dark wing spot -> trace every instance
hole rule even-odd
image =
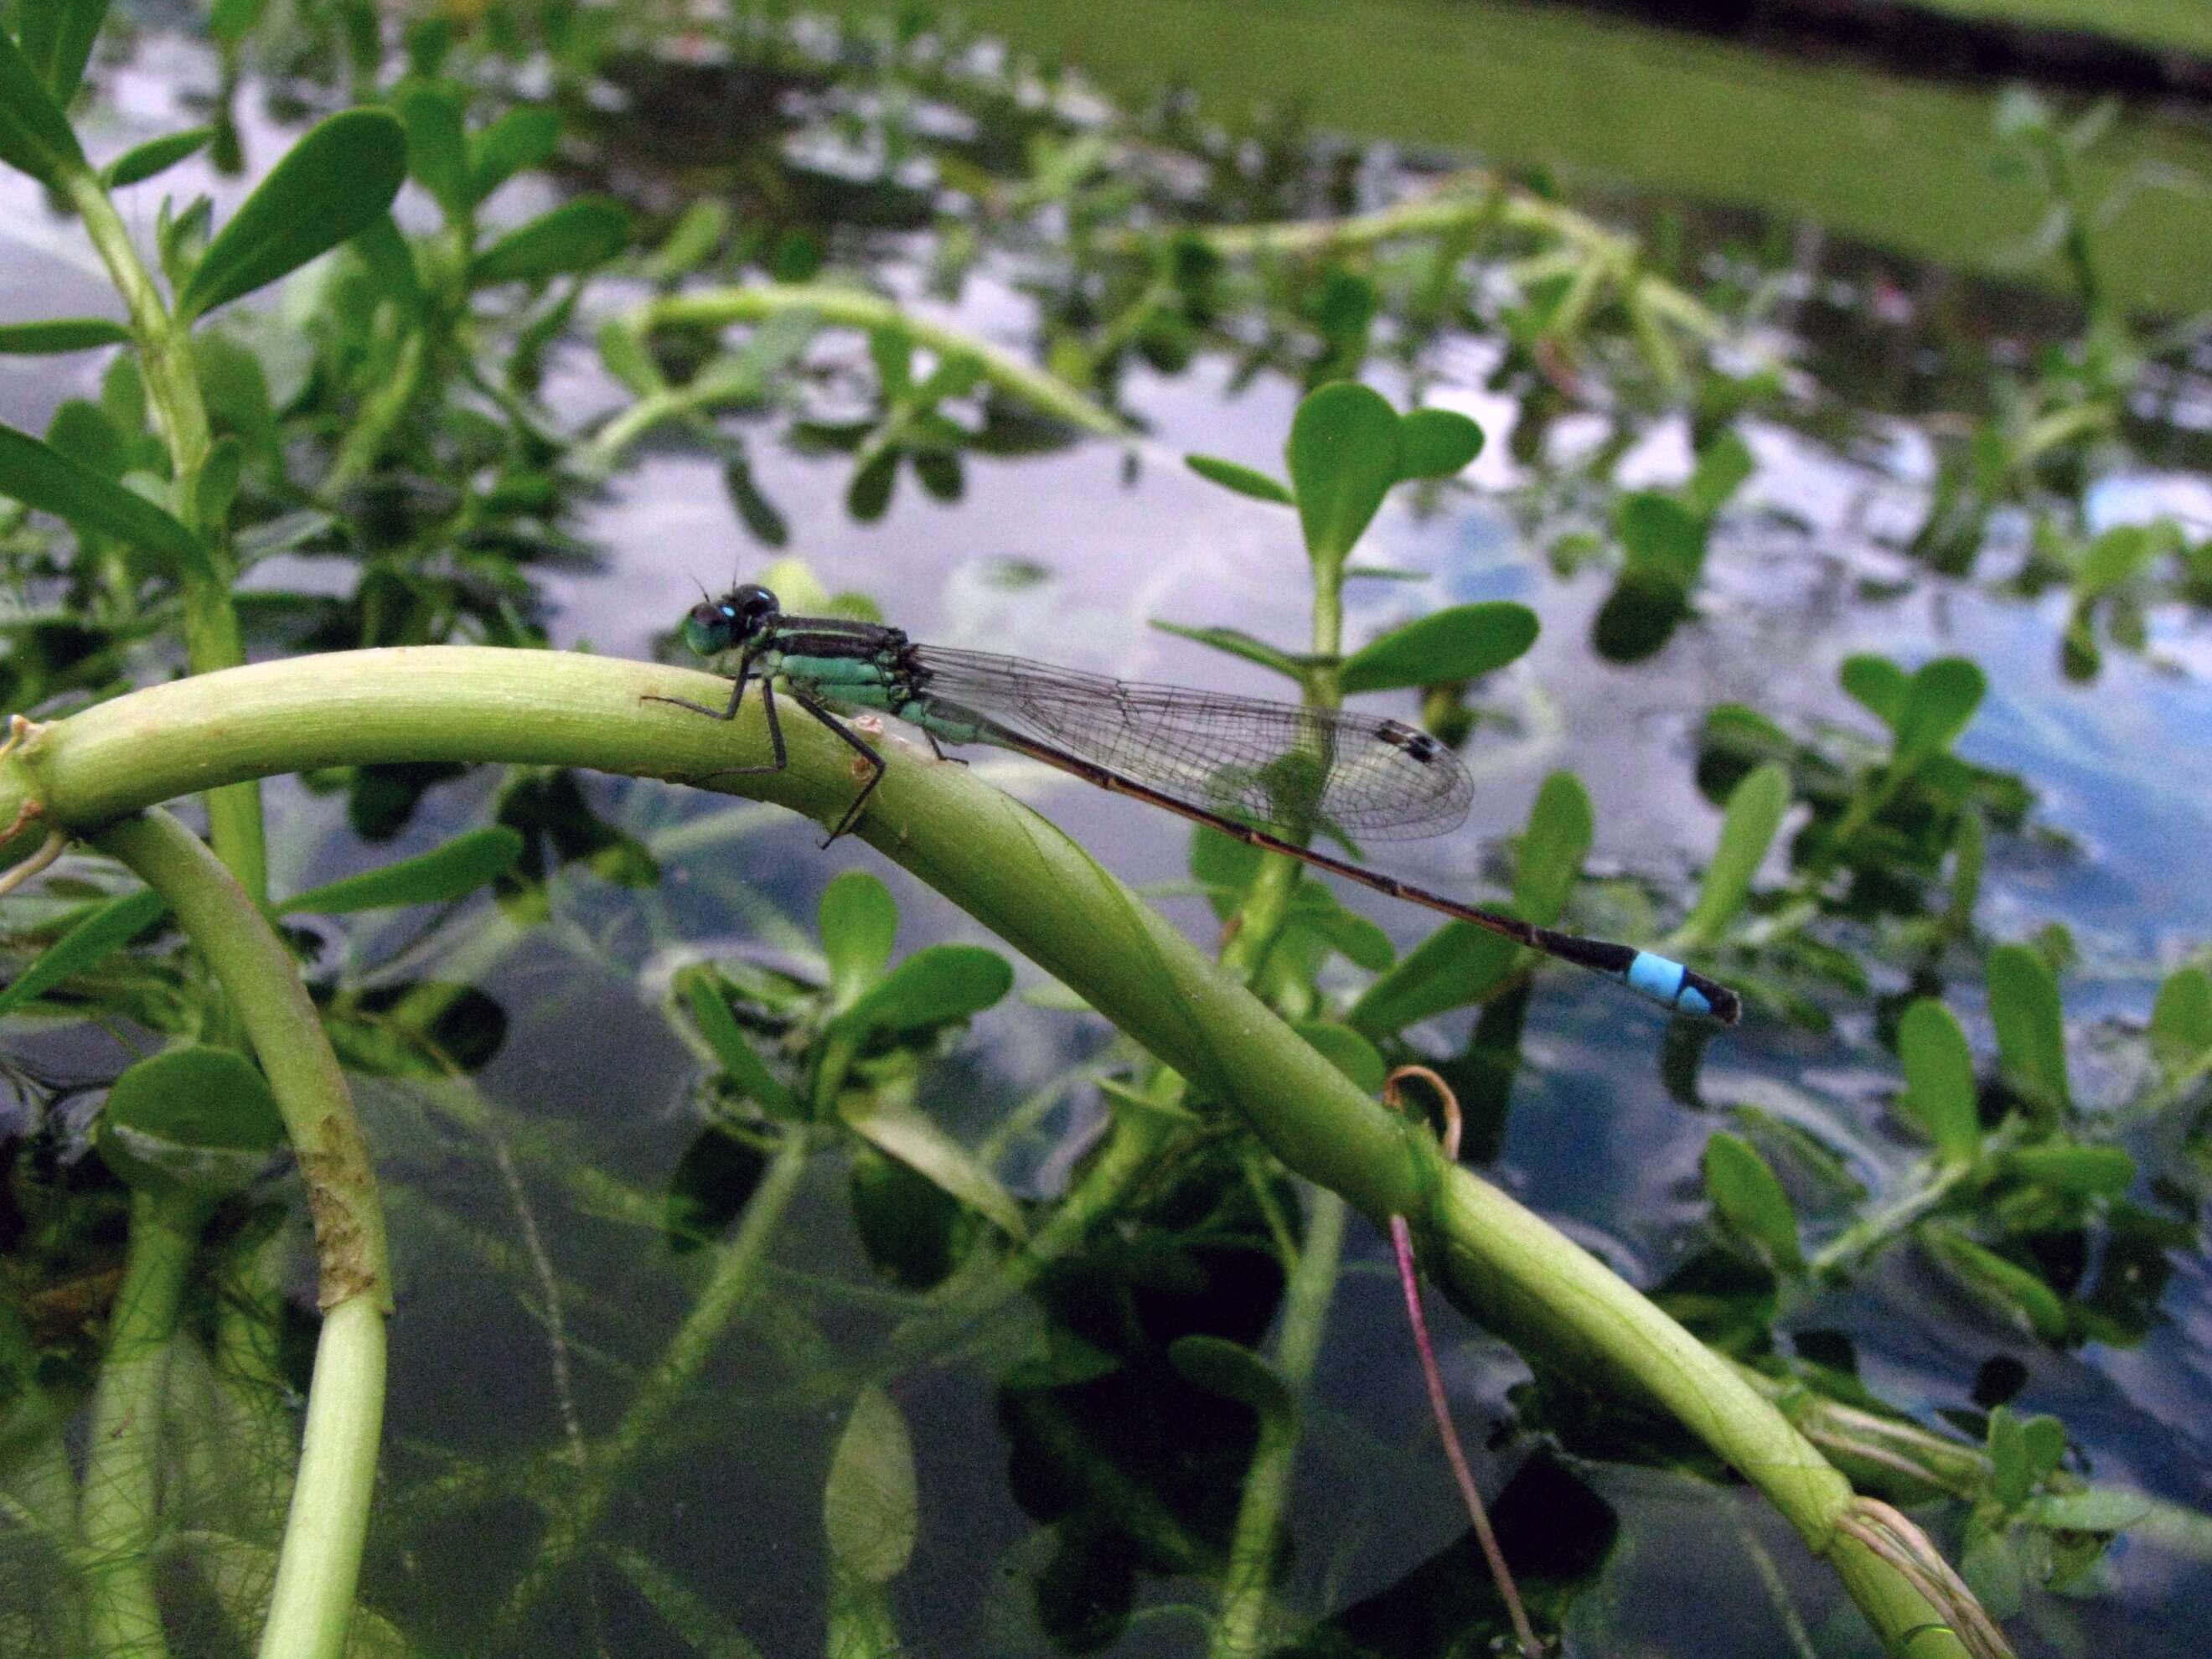
[[[1385,740],[1420,763],[1432,763],[1439,754],[1441,746],[1434,738],[1426,732],[1395,721],[1383,721],[1379,727],[1380,734]]]

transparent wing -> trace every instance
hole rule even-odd
[[[924,695],[1123,775],[1190,805],[1295,839],[1328,830],[1353,840],[1416,839],[1443,834],[1462,823],[1472,803],[1473,781],[1455,756],[1433,738],[1399,721],[1177,687],[1118,680],[988,653],[923,646],[913,653]]]

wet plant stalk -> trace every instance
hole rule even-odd
[[[172,913],[221,983],[270,1085],[307,1188],[317,1243],[319,1300],[324,1311],[299,1468],[260,1652],[269,1659],[337,1659],[349,1627],[375,1469],[385,1394],[386,1320],[392,1305],[383,1220],[369,1163],[342,1073],[290,957],[257,905],[215,854],[166,811],[152,811],[123,818],[94,837],[95,846],[121,860],[169,902]]]
[[[1210,1659],[1249,1659],[1265,1646],[1272,1574],[1289,1498],[1304,1421],[1303,1403],[1310,1386],[1340,1270],[1348,1208],[1337,1194],[1316,1188],[1309,1208],[1304,1237],[1286,1289],[1285,1305],[1272,1367],[1292,1402],[1281,1410],[1261,1412],[1258,1443],[1246,1477],[1231,1547],[1220,1611],[1208,1650]]]

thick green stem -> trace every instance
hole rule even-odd
[[[115,1305],[96,1394],[80,1511],[79,1536],[88,1565],[87,1647],[106,1659],[157,1659],[167,1650],[152,1577],[150,1553],[161,1528],[160,1509],[161,1431],[169,1361],[183,1291],[206,1212],[204,1205],[181,1198],[142,1191],[133,1194],[130,1246],[125,1279]]]
[[[392,1304],[384,1224],[372,1171],[343,1075],[291,958],[258,906],[216,856],[167,812],[149,811],[113,822],[94,839],[161,894],[222,985],[276,1097],[307,1192],[317,1242],[319,1302],[325,1312],[301,1453],[262,1652],[271,1659],[334,1659],[344,1648],[374,1482],[385,1391],[385,1321]],[[218,674],[173,684],[204,686],[230,677]]]
[[[336,1659],[345,1649],[366,1534],[381,1432],[387,1352],[386,1310],[368,1295],[357,1295],[327,1310],[320,1332],[299,1464],[271,1603],[258,1652],[263,1659]]]
[[[1220,1613],[1209,1648],[1210,1659],[1248,1659],[1262,1650],[1271,1632],[1266,1627],[1272,1576],[1304,1425],[1302,1404],[1310,1387],[1340,1268],[1348,1208],[1338,1195],[1322,1189],[1314,1195],[1304,1242],[1287,1288],[1286,1305],[1276,1346],[1273,1370],[1301,1408],[1261,1413],[1258,1444],[1245,1481],[1231,1548]]]
[[[1576,1244],[1466,1171],[1437,1169],[1434,1152],[1044,819],[958,768],[893,738],[884,744],[888,767],[858,833],[1062,981],[1208,1097],[1238,1113],[1293,1171],[1339,1194],[1381,1224],[1392,1213],[1425,1218],[1441,1247],[1431,1260],[1482,1309],[1486,1322],[1544,1358],[1591,1376],[1627,1380],[1663,1404],[1762,1491],[1815,1551],[1832,1557],[1886,1640],[1901,1651],[1907,1631],[1932,1617],[1903,1575],[1835,1539],[1850,1489],[1802,1437],[1722,1360]],[[461,647],[407,647],[272,662],[149,688],[34,731],[0,765],[0,824],[36,803],[51,822],[80,831],[174,794],[272,772],[404,760],[558,764],[672,777],[717,775],[714,787],[769,799],[834,823],[851,798],[850,751],[811,722],[785,726],[791,763],[784,772],[737,778],[728,769],[764,758],[769,746],[757,703],[730,726],[640,701],[645,694],[714,700],[727,683],[701,673],[574,654]]]

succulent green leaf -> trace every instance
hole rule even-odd
[[[963,397],[982,381],[987,368],[979,357],[965,352],[944,356],[914,391],[915,402],[921,407],[931,408],[939,402]],[[957,447],[965,437],[957,428],[951,428],[944,434],[951,447]]]
[[[1323,386],[1304,398],[1295,415],[1285,452],[1308,553],[1318,568],[1338,568],[1370,522],[1397,474],[1399,417],[1381,394],[1357,383],[1341,382]]]
[[[1990,1466],[1989,1488],[1990,1495],[2007,1510],[2019,1506],[2032,1494],[2035,1480],[2023,1425],[2008,1407],[1999,1406],[1991,1411],[1984,1439]]]
[[[390,207],[405,176],[408,144],[398,119],[385,111],[357,107],[325,118],[291,148],[216,236],[178,296],[178,314],[186,322],[283,277],[379,221]]]
[[[709,258],[728,234],[732,217],[726,205],[715,198],[705,198],[695,202],[684,211],[653,255],[653,274],[659,280],[671,281],[688,274]]]
[[[2136,1162],[2128,1151],[2117,1146],[2085,1144],[2062,1139],[2015,1149],[2005,1155],[2003,1168],[2008,1174],[2057,1193],[2077,1198],[2115,1198],[2125,1193],[2135,1179]]]
[[[0,990],[0,1016],[13,1012],[79,973],[86,971],[167,914],[167,902],[151,890],[143,890],[107,900],[79,921]]]
[[[183,290],[204,253],[211,234],[214,219],[212,198],[202,193],[177,211],[173,198],[165,194],[156,212],[155,241],[159,265],[173,289]]]
[[[507,110],[472,137],[470,144],[472,200],[480,204],[516,173],[538,167],[552,155],[558,141],[562,123],[558,111],[548,106],[526,106]]]
[[[253,1065],[236,1051],[190,1044],[156,1054],[131,1066],[112,1085],[96,1133],[96,1146],[108,1167],[133,1188],[215,1201],[254,1181],[283,1139],[283,1123],[267,1082]]]
[[[1386,970],[1395,961],[1395,950],[1386,931],[1368,918],[1337,904],[1317,883],[1300,888],[1301,896],[1310,888],[1322,894],[1328,902],[1308,908],[1301,907],[1295,915],[1298,924],[1316,932],[1354,965],[1375,974]]]
[[[1796,1219],[1787,1195],[1770,1166],[1749,1141],[1728,1132],[1717,1132],[1709,1139],[1701,1161],[1705,1184],[1717,1212],[1731,1229],[1759,1248],[1779,1269],[1794,1272],[1802,1266]]]
[[[130,447],[105,410],[99,405],[82,399],[65,399],[57,409],[46,434],[48,444],[68,459],[76,460],[110,481],[119,480],[131,465]]]
[[[1295,1415],[1296,1405],[1292,1391],[1263,1357],[1243,1345],[1213,1335],[1194,1334],[1178,1338],[1170,1343],[1166,1354],[1171,1365],[1189,1382],[1212,1395],[1250,1407],[1265,1417],[1287,1422]]]
[[[1510,940],[1466,922],[1452,921],[1433,933],[1365,990],[1346,1018],[1350,1025],[1371,1039],[1389,1036],[1419,1020],[1484,1000],[1509,973],[1519,948]]]
[[[1705,556],[1707,526],[1705,520],[1674,494],[1649,490],[1632,493],[1622,498],[1616,510],[1616,530],[1626,553],[1629,568],[1664,576],[1673,586],[1686,591],[1696,582]]]
[[[1191,471],[1215,483],[1250,498],[1275,504],[1291,505],[1295,500],[1289,487],[1272,477],[1225,459],[1201,454],[1186,453],[1184,460]]]
[[[1959,1550],[1959,1572],[1966,1585],[1990,1619],[2003,1622],[2018,1615],[2024,1605],[2028,1576],[2020,1559],[2013,1535],[2008,1530],[1978,1518],[1969,1522]]]
[[[240,43],[260,21],[265,11],[270,0],[213,0],[209,14],[207,25],[210,34],[218,41],[231,45]]]
[[[2154,1516],[2159,1505],[2141,1492],[2094,1487],[2086,1491],[2045,1494],[2024,1510],[2024,1517],[2050,1530],[2075,1533],[2116,1534],[2142,1523]]]
[[[216,127],[205,125],[157,137],[133,148],[109,163],[100,176],[110,189],[125,188],[154,178],[205,148],[216,135]]]
[[[498,240],[473,262],[470,274],[471,286],[481,287],[511,282],[540,282],[556,276],[589,270],[621,253],[630,244],[634,228],[629,210],[613,198],[587,195],[573,199],[527,222]]]
[[[108,9],[108,0],[21,0],[17,18],[22,53],[51,94],[55,105],[65,111],[80,87],[90,53]]]
[[[1514,908],[1521,918],[1542,927],[1557,922],[1588,856],[1594,837],[1594,810],[1588,793],[1574,773],[1560,770],[1547,775],[1539,791],[1520,845],[1514,883]]]
[[[105,477],[37,439],[10,428],[0,427],[0,495],[63,519],[79,531],[112,537],[164,561],[174,571],[197,570],[204,565],[205,554],[201,544],[179,520],[135,492]]]
[[[886,884],[865,871],[851,870],[841,872],[827,884],[818,907],[818,930],[830,971],[831,1006],[841,1010],[851,1006],[883,973],[894,947],[899,917],[896,903]]]
[[[2017,944],[2000,946],[1991,951],[1986,966],[1989,1006],[2005,1079],[2030,1100],[2045,1109],[2063,1110],[2070,1103],[2066,1069],[2064,1029],[2057,980],[2046,959],[2032,947]]]
[[[418,904],[453,902],[489,884],[512,869],[526,849],[522,835],[503,825],[468,832],[428,853],[301,892],[277,906],[277,914],[345,914]]]
[[[0,356],[33,356],[54,355],[129,343],[133,338],[128,328],[120,322],[98,318],[74,318],[0,325]]]
[[[1299,659],[1269,643],[1239,629],[1224,627],[1194,628],[1155,620],[1150,624],[1159,631],[1188,639],[1267,668],[1304,684],[1304,672]]]
[[[1731,429],[1711,442],[1699,456],[1694,471],[1682,489],[1686,504],[1696,513],[1709,518],[1725,504],[1755,470],[1754,458],[1740,435]]]
[[[1452,606],[1399,628],[1365,646],[1346,660],[1340,670],[1340,684],[1346,694],[1455,683],[1476,678],[1515,661],[1532,647],[1539,629],[1539,620],[1529,608],[1510,601],[1492,601]]]
[[[2162,984],[2155,1000],[2149,1027],[2149,1039],[2153,1052],[2169,1076],[2176,1075],[2201,1060],[2212,1048],[2212,975],[2201,967],[2191,966],[2175,970]]]
[[[1000,1001],[1012,987],[1012,968],[1003,957],[984,947],[946,943],[915,951],[862,995],[837,1022],[842,1028],[855,1031],[876,1029],[896,1032],[926,1030],[969,1018]]]
[[[420,315],[424,307],[424,292],[415,255],[390,212],[386,212],[356,236],[351,246],[377,288],[408,316]]]
[[[1978,666],[1964,658],[1945,658],[1925,664],[1911,678],[1896,728],[1896,763],[1910,768],[1948,749],[1970,722],[1985,691],[1987,679]]]
[[[2040,1339],[2055,1342],[2065,1338],[2069,1323],[2063,1301],[2041,1277],[1971,1240],[1947,1224],[1923,1223],[1917,1236],[1934,1258],[1952,1273],[1963,1285],[1990,1304],[2018,1317]]]
[[[1706,871],[1698,902],[1679,933],[1678,941],[1688,948],[1715,941],[1746,902],[1759,868],[1765,859],[1790,803],[1791,785],[1788,769],[1777,762],[1767,762],[1744,776],[1730,793],[1714,855]]]
[[[902,1164],[1018,1240],[1026,1236],[1025,1222],[1018,1201],[969,1152],[921,1110],[903,1102],[875,1094],[848,1093],[840,1100],[840,1116],[851,1129],[879,1151]]]
[[[0,161],[51,187],[59,189],[66,177],[87,170],[87,163],[74,131],[45,80],[3,29],[0,29]]]
[[[723,995],[719,975],[702,964],[683,969],[676,977],[677,988],[692,1014],[693,1021],[725,1071],[740,1091],[771,1115],[787,1121],[804,1116],[796,1097],[767,1067],[744,1036]]]
[[[1955,1016],[1941,1001],[1925,998],[1914,1001],[1899,1021],[1898,1044],[1907,1092],[1902,1105],[1922,1125],[1946,1163],[1970,1164],[1979,1152],[1980,1137],[1973,1060],[1966,1034]]]
[[[393,101],[406,132],[408,170],[439,204],[451,223],[465,219],[475,203],[468,144],[460,100],[454,92],[441,85],[422,83],[405,88]]]
[[[1455,411],[1439,409],[1422,409],[1411,411],[1399,420],[1396,478],[1402,480],[1455,477],[1477,457],[1484,446],[1484,433],[1472,418]]]
[[[608,316],[598,331],[600,363],[640,398],[647,398],[668,389],[668,383],[646,343],[646,337],[621,316]]]
[[[2027,1467],[2033,1480],[2039,1484],[2057,1470],[2065,1455],[2068,1441],[2063,1424],[2055,1417],[2041,1414],[2021,1420],[2021,1428]]]
[[[190,342],[193,368],[216,432],[233,435],[257,458],[276,459],[276,443],[274,404],[266,373],[258,356],[230,331],[210,329],[197,333]],[[204,516],[199,522],[216,522]]]
[[[1842,665],[1839,677],[1842,688],[1894,732],[1903,715],[1908,695],[1909,678],[1898,665],[1879,655],[1858,654],[1847,659]]]
[[[2176,544],[2170,524],[2127,525],[2115,526],[2098,536],[2087,550],[2074,579],[2076,594],[2084,599],[2094,599],[2125,584],[2154,560]]]
[[[866,1583],[888,1583],[907,1568],[919,1533],[918,1486],[911,1439],[905,1419],[891,1397],[874,1383],[861,1388],[832,1456],[824,1491],[823,1516],[830,1554],[837,1569]]]
[[[913,389],[915,344],[911,337],[902,328],[880,325],[867,331],[867,348],[885,401],[895,403]]]

